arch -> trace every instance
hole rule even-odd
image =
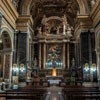
[[[86,13],[89,13],[90,12],[90,8],[88,2],[91,2],[87,0],[82,1],[84,2]]]
[[[21,11],[22,11],[22,14],[26,14],[27,15],[27,14],[30,14],[30,6],[32,6],[32,4],[34,4],[35,1],[32,0],[24,0],[24,1],[22,1],[23,3],[22,2],[20,6],[22,6],[22,10]],[[89,10],[88,0],[76,0],[79,5],[79,8],[80,8],[80,14],[84,14],[90,11],[88,11]],[[22,5],[23,5],[23,6]]]
[[[22,8],[22,12],[23,16],[25,13],[26,15],[30,14],[30,5],[32,1],[33,0],[25,0],[25,2],[23,4]]]
[[[11,49],[13,49],[13,42],[12,41],[13,41],[12,37],[10,33],[12,32],[8,28],[6,28],[5,27],[1,29],[1,33],[0,36],[3,39],[3,45],[5,45],[5,42],[7,43],[9,41],[10,44],[9,44]],[[9,40],[6,40],[4,41],[5,36],[7,36],[7,39],[9,39]],[[4,36],[4,35],[6,35]],[[4,46],[5,47],[5,46]]]
[[[44,21],[48,22],[48,21],[53,19],[58,20],[62,22],[63,21],[61,17],[56,16],[52,16],[45,19],[47,20]]]
[[[77,0],[77,1],[79,5],[80,10],[79,14],[86,14],[86,8],[84,0]]]

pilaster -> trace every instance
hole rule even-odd
[[[32,56],[28,53],[30,53],[31,45],[30,47],[31,44],[29,43],[33,43],[29,41],[32,40],[32,34],[34,34],[34,32],[32,28],[33,24],[33,21],[31,16],[29,15],[23,15],[19,16],[19,17],[16,24],[17,24],[16,28],[19,32],[20,30],[20,33],[24,35],[27,34],[26,41],[26,45],[25,43],[26,47],[25,50],[26,48],[26,54],[27,58],[26,56],[27,66],[31,64],[29,64],[30,62],[30,56]],[[21,38],[20,37],[20,39],[21,39]]]
[[[39,67],[41,70],[41,42],[39,45]]]
[[[69,43],[67,43],[67,69],[69,69],[70,65],[70,61],[69,52],[70,54],[69,49]]]
[[[11,51],[10,56],[10,76],[9,83],[10,81],[9,86],[10,88],[11,86],[12,74],[12,63],[13,53]]]
[[[43,67],[45,70],[46,58],[46,44],[44,42],[44,61],[43,65],[44,63]]]
[[[65,70],[65,43],[63,43],[63,67]],[[62,66],[61,65],[61,67],[62,67]]]

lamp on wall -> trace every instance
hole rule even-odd
[[[17,64],[13,64],[13,72],[18,72],[18,69]]]
[[[91,71],[95,72],[96,70],[96,64],[92,64],[91,69]]]
[[[24,64],[20,64],[20,71],[22,72],[26,71],[25,70]]]
[[[97,75],[96,70],[97,70],[96,65],[95,63],[90,64],[86,63],[85,62],[84,71],[84,78],[87,82],[88,81],[95,82],[96,80],[96,76],[97,78],[96,73]],[[87,79],[88,79],[89,80],[87,80]]]
[[[84,68],[86,72],[89,71],[89,64],[87,62],[84,67]]]
[[[72,30],[70,26],[68,26],[67,32],[67,36],[70,37],[72,37]]]

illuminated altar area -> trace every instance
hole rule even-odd
[[[55,67],[52,67],[52,75],[48,76],[50,75],[47,75],[46,78],[49,84],[52,85],[59,85],[63,78],[63,77],[64,76],[60,75],[61,76],[57,75],[57,71]]]
[[[56,68],[54,66],[52,70],[52,76],[54,76],[52,77],[57,76]]]

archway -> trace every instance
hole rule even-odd
[[[2,42],[0,44],[0,79],[3,81],[7,81],[11,82],[11,73],[12,59],[12,47],[10,34],[6,31],[4,30],[5,31],[1,32],[1,36]]]

